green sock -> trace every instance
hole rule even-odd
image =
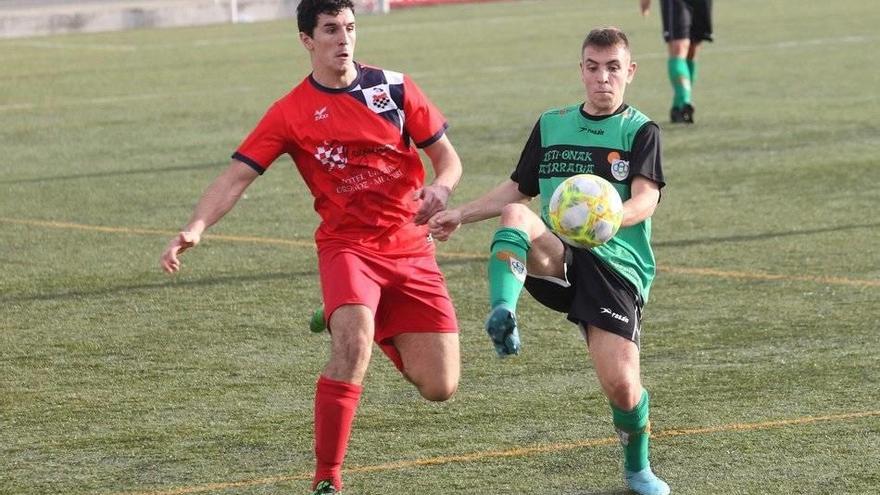
[[[633,410],[626,412],[611,405],[613,421],[624,449],[624,463],[626,471],[639,471],[649,466],[648,453],[650,432],[649,409],[649,394],[643,389],[640,401]]]
[[[507,305],[514,311],[525,280],[526,272],[526,257],[531,244],[528,235],[521,230],[510,227],[502,227],[496,231],[491,244],[491,252],[488,269],[490,300],[492,309],[502,303]]]
[[[697,69],[697,65],[696,60],[692,59],[688,59],[686,61],[689,73],[691,85],[691,88],[693,88],[696,79]]]
[[[680,108],[685,104],[691,103],[691,83],[690,74],[686,60],[683,58],[672,57],[668,59],[668,75],[674,91],[673,108]]]

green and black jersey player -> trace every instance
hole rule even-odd
[[[623,103],[624,92],[636,72],[625,34],[615,27],[591,30],[582,44],[580,66],[586,97],[584,103],[546,112],[541,116],[525,146],[519,162],[511,177],[480,197],[461,206],[435,214],[428,224],[437,240],[445,240],[462,224],[500,216],[501,225],[493,237],[488,265],[491,310],[485,327],[500,357],[520,353],[520,343],[515,314],[517,301],[524,286],[541,303],[563,313],[579,327],[587,341],[599,382],[611,405],[613,422],[624,447],[624,479],[629,488],[642,495],[666,495],[670,487],[653,473],[648,459],[649,427],[649,398],[640,381],[639,360],[640,316],[655,274],[655,260],[650,246],[651,216],[657,206],[664,183],[658,126],[636,109]],[[567,246],[546,227],[547,204],[556,186],[566,177],[587,172],[603,177],[613,183],[624,201],[624,216],[620,231],[607,243],[591,250]],[[541,215],[537,215],[525,204],[535,197],[541,197]]]
[[[523,149],[518,166],[511,176],[511,180],[517,183],[519,191],[528,197],[540,197],[542,221],[549,226],[548,210],[550,198],[558,185],[572,175],[588,173],[600,176],[613,184],[624,202],[631,198],[631,184],[634,177],[644,177],[662,186],[664,182],[661,165],[659,127],[636,109],[624,104],[611,115],[595,116],[588,114],[580,104],[543,113]],[[527,277],[525,286],[539,301],[552,308],[569,313],[569,319],[574,322],[595,322],[599,326],[638,342],[638,307],[646,301],[655,275],[655,262],[650,243],[651,217],[638,223],[622,227],[610,241],[591,250],[569,249],[568,257],[583,258],[583,264],[596,265],[597,269],[619,281],[609,288],[600,288],[594,283],[575,284],[575,288],[559,291],[553,288],[570,285],[564,280],[546,282],[540,277]],[[607,289],[616,290],[619,285],[639,304],[622,306],[614,301],[606,301],[599,307],[572,304],[585,299],[607,299],[601,292]],[[575,295],[576,290],[588,292],[599,288],[596,294]],[[603,312],[602,308],[613,309],[612,313]]]

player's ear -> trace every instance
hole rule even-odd
[[[631,83],[637,70],[637,66],[636,62],[631,62],[628,69],[627,79],[627,83]]]
[[[312,38],[307,34],[303,32],[299,32],[299,38],[304,47],[309,51],[312,51],[314,47],[314,42]]]

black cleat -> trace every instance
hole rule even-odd
[[[330,495],[341,494],[341,492],[338,492],[330,480],[322,480],[316,485],[315,489],[312,493],[312,495]]]
[[[673,107],[670,111],[670,121],[673,123],[678,123],[693,124],[694,107],[690,104],[686,104],[680,108]]]
[[[681,110],[681,114],[683,119],[683,122],[689,124],[694,124],[694,115],[695,111],[694,106],[688,103],[683,106]]]
[[[685,123],[685,122],[682,110],[674,107],[670,111],[670,119],[671,123]]]

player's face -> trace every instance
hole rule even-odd
[[[353,58],[356,39],[355,19],[353,12],[349,9],[344,9],[335,15],[319,14],[312,37],[300,32],[300,39],[311,55],[313,68],[316,73],[339,76],[351,73],[354,69]]]
[[[592,115],[608,115],[612,113],[622,104],[626,87],[632,80],[636,69],[636,64],[631,62],[630,55],[627,49],[621,45],[610,47],[598,47],[589,45],[584,48],[580,65],[582,78],[586,91],[585,111]]]

